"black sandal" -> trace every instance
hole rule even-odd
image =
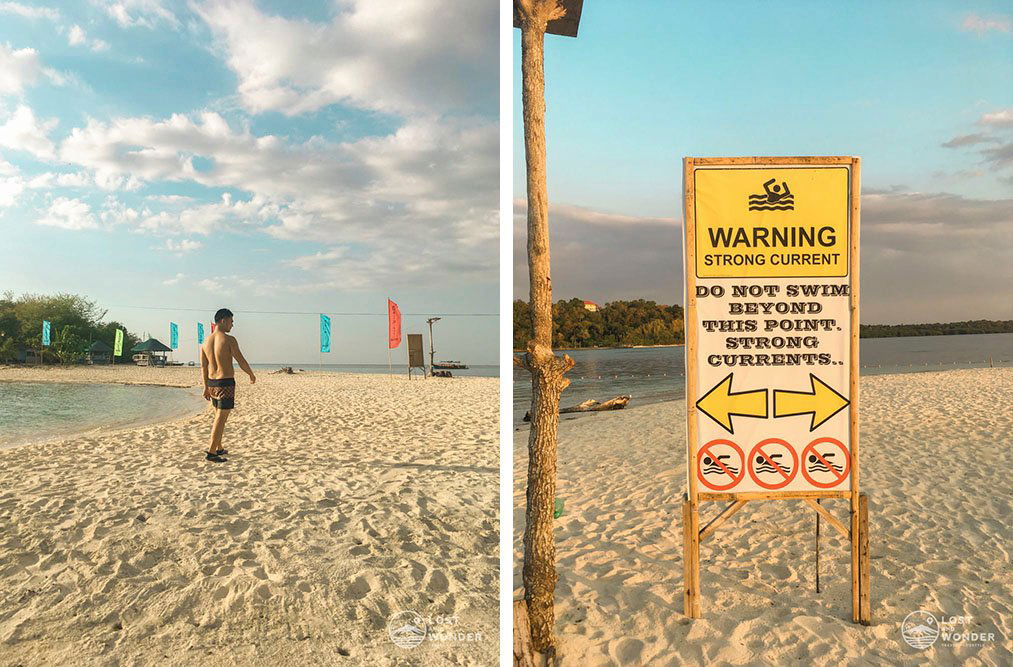
[[[227,462],[228,460],[217,454],[206,453],[206,460],[209,461],[219,463]]]

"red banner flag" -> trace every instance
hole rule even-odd
[[[401,340],[401,313],[397,304],[388,298],[389,349],[393,349],[399,347]]]

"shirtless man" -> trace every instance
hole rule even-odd
[[[233,326],[233,312],[224,308],[217,311],[214,317],[216,325],[214,332],[206,339],[201,348],[201,365],[204,384],[204,398],[212,401],[215,411],[215,417],[211,437],[211,443],[205,460],[216,462],[224,462],[228,460],[222,457],[228,452],[220,446],[225,424],[230,412],[234,407],[236,383],[234,377],[233,358],[237,361],[241,369],[249,376],[252,385],[257,381],[252,370],[240,351],[237,340],[229,334]]]

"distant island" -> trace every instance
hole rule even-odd
[[[664,305],[645,299],[612,301],[602,305],[573,297],[553,304],[553,349],[575,348],[624,347],[683,344],[684,340],[683,307],[678,305]],[[903,324],[888,325],[878,324],[861,324],[860,338],[871,338],[973,334],[1013,333],[1013,321],[974,320],[947,323]],[[514,337],[513,346],[515,350],[523,350],[533,335],[529,304],[522,300],[515,300],[513,306]]]

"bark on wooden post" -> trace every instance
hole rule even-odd
[[[557,580],[553,523],[553,510],[556,487],[557,430],[560,395],[570,382],[563,376],[575,363],[566,355],[559,359],[552,352],[552,294],[551,290],[544,117],[545,111],[544,84],[544,36],[547,22],[563,16],[564,11],[557,0],[517,0],[516,4],[521,16],[522,49],[523,112],[528,202],[528,258],[530,285],[530,299],[534,336],[528,343],[526,355],[514,361],[530,372],[532,379],[532,425],[529,437],[523,572],[524,591],[533,648],[540,653],[552,656],[555,649],[554,620],[554,591]]]

